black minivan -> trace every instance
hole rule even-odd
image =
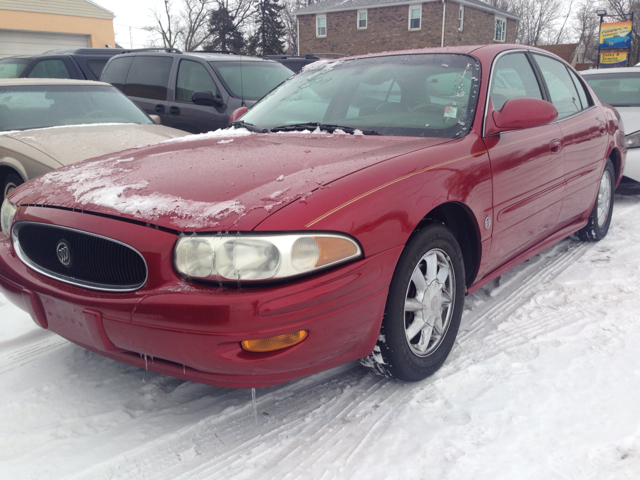
[[[115,86],[147,113],[160,116],[162,125],[184,130],[193,133],[202,133],[226,127],[231,113],[241,106],[250,106],[294,73],[280,63],[270,60],[227,53],[170,51],[172,52],[141,52],[120,54],[110,59],[103,71],[101,80]]]

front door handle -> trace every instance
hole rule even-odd
[[[550,142],[549,147],[551,152],[558,153],[562,148],[562,143],[559,139],[555,139]]]
[[[606,130],[606,127],[604,123],[600,123],[598,129],[599,127],[599,131],[601,134],[605,134]]]
[[[175,106],[171,106],[169,110],[169,113],[172,115],[180,115],[180,111],[179,107]]]
[[[165,111],[165,106],[161,104],[159,104],[155,106],[155,111],[158,113],[164,113]]]

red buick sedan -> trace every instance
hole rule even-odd
[[[237,120],[233,129],[93,159],[46,174],[14,190],[1,207],[0,288],[7,298],[30,313],[37,324],[102,355],[144,368],[195,381],[229,387],[256,387],[284,382],[357,359],[379,373],[407,381],[421,380],[439,369],[452,349],[461,320],[465,295],[573,232],[582,240],[597,241],[605,237],[611,221],[613,193],[623,170],[626,154],[623,127],[614,109],[602,104],[572,68],[548,52],[516,45],[491,45],[395,52],[315,63],[281,85]]]

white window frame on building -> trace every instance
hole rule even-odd
[[[321,38],[323,38],[327,36],[327,29],[326,14],[322,14],[320,15],[316,15],[316,37]],[[320,25],[320,20],[323,20],[324,25]],[[320,28],[324,29],[323,33],[322,34]]]
[[[464,6],[460,4],[459,9],[458,28],[459,31],[463,31],[464,15]]]
[[[357,28],[358,30],[362,30],[367,29],[368,23],[368,10],[364,9],[366,10],[357,10]],[[364,21],[364,24],[362,26],[361,21]]]
[[[418,5],[410,5],[409,7],[408,22],[408,29],[412,31],[416,31],[421,29],[422,4]],[[417,19],[418,21],[418,26],[412,28],[412,20],[416,20]],[[417,11],[418,11],[418,17],[413,19],[412,14],[412,12]]]
[[[506,42],[506,36],[507,22],[506,18],[496,16],[494,26],[494,41],[501,42]]]

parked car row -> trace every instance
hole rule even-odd
[[[601,102],[584,80],[566,63],[539,48],[499,44],[385,53],[314,63],[279,85],[233,122],[233,128],[209,135],[170,141],[83,161],[42,175],[10,191],[0,211],[0,289],[9,300],[30,313],[37,324],[102,355],[154,371],[214,385],[252,387],[280,383],[358,359],[376,373],[411,382],[431,375],[444,363],[456,340],[466,295],[571,233],[586,241],[599,241],[609,232],[615,190],[625,167],[626,147],[622,123],[614,108]],[[215,105],[260,94],[245,74],[270,63],[231,56],[133,53],[112,57],[103,74],[132,98],[147,100],[152,111],[171,117],[172,107],[182,112],[205,97]]]

